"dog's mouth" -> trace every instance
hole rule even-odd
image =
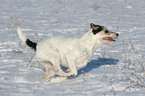
[[[106,41],[111,41],[111,42],[116,40],[111,37],[106,37],[102,39]]]

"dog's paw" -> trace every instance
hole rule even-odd
[[[51,78],[50,82],[61,82],[67,79],[67,77],[55,77]]]
[[[65,73],[70,73],[70,71],[68,70],[66,70]]]
[[[71,75],[66,77],[70,78],[75,76],[75,74],[73,74]]]

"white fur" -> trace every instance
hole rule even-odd
[[[52,71],[48,70],[48,72],[47,73],[48,66],[53,66],[54,68],[53,72],[54,71],[55,71],[54,73],[60,76],[66,77],[75,76],[77,75],[77,70],[87,65],[87,63],[89,59],[95,50],[97,46],[101,45],[102,44],[101,40],[102,40],[101,36],[97,35],[93,35],[92,30],[88,31],[83,37],[79,38],[68,38],[70,39],[65,38],[61,38],[59,37],[55,38],[51,38],[38,44],[37,47],[36,58],[37,56],[38,61],[42,63],[42,64],[46,69],[46,74],[49,73],[49,74],[51,73],[52,75]],[[60,65],[62,65],[66,67],[68,67],[68,73],[64,72],[61,68]],[[44,77],[46,76],[42,77],[42,79],[49,79]],[[44,60],[45,62],[43,65]],[[45,64],[47,62],[46,61],[49,63]]]
[[[18,26],[17,31],[17,33],[21,41],[25,43],[26,39],[26,38],[22,32],[22,31]]]
[[[92,32],[92,29],[89,31],[80,38],[60,38],[62,37],[51,38],[41,42],[37,45],[36,54],[36,56],[39,62],[45,67],[46,71],[42,78],[42,80],[54,82],[59,82],[64,80],[68,78],[69,77],[78,75],[77,70],[87,65],[87,63],[93,53],[97,47],[103,43],[103,39],[101,39],[105,37],[105,35],[99,34],[94,35]],[[19,27],[18,30],[18,34],[20,38],[24,43],[26,39],[26,38],[22,33],[22,32]],[[67,67],[68,67],[67,73],[62,70],[60,65]],[[56,74],[60,76],[61,77],[52,77]],[[103,30],[102,33],[104,33]]]

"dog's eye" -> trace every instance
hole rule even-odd
[[[107,31],[106,29],[105,33],[109,33],[108,29]]]

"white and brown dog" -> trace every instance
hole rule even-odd
[[[118,36],[118,34],[110,31],[105,27],[104,26],[96,25],[92,23],[89,25],[91,26],[91,30],[89,31],[80,38],[62,38],[60,37],[50,38],[44,41],[37,44],[36,43],[31,41],[24,36],[20,28],[17,29],[18,34],[20,39],[30,47],[36,51],[36,56],[39,62],[43,65],[46,70],[46,71],[42,78],[41,79],[46,81],[59,82],[64,80],[70,77],[75,76],[78,74],[77,70],[87,65],[87,63],[89,59],[98,46],[104,43],[108,43],[116,41],[115,40]],[[65,73],[61,68],[61,65],[69,68],[68,69]],[[57,75],[59,75],[59,77],[52,77],[56,74]]]

